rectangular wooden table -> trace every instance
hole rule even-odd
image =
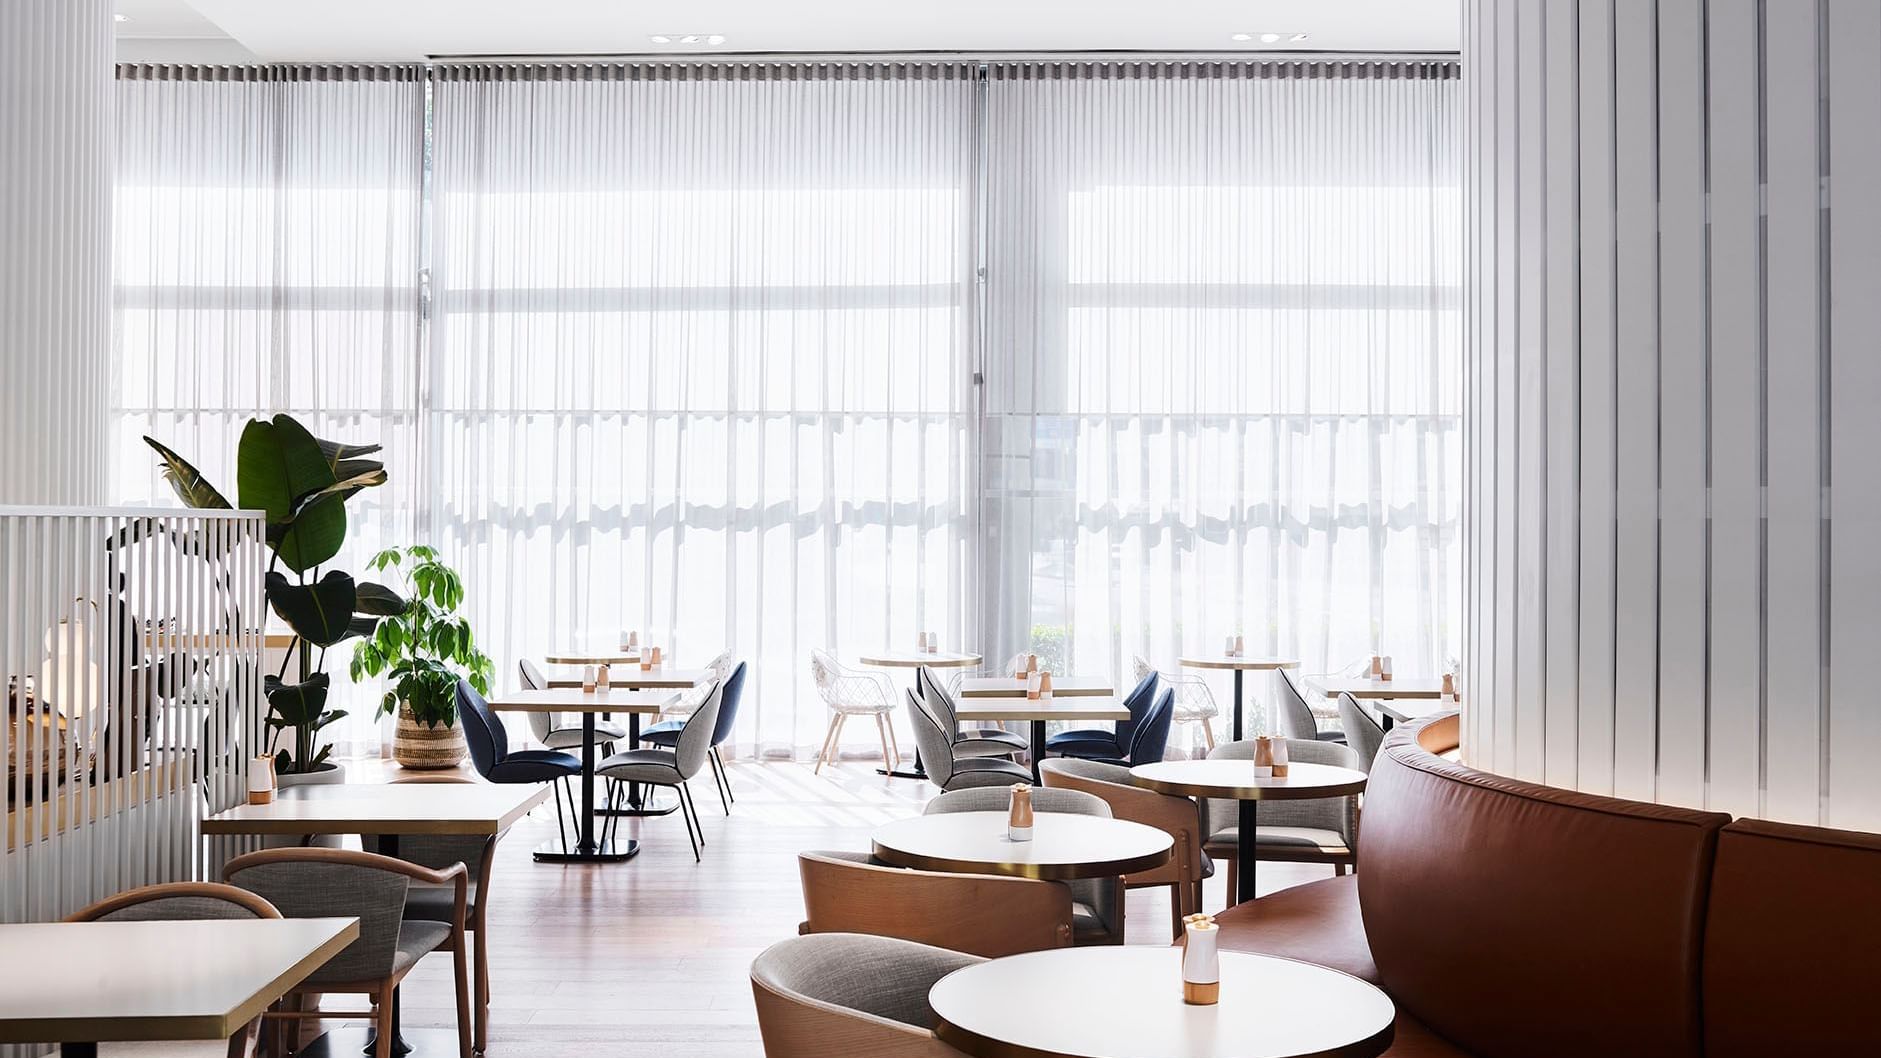
[[[1111,697],[1084,697],[1027,699],[1021,696],[1010,698],[960,698],[956,703],[956,718],[964,724],[970,721],[1028,721],[1030,725],[1030,754],[1035,782],[1040,779],[1039,766],[1045,755],[1046,723],[1055,720],[1078,721],[1121,721],[1129,719],[1129,710]]]
[[[1307,681],[1328,699],[1335,699],[1344,692],[1372,706],[1381,716],[1381,727],[1388,731],[1397,722],[1405,722],[1448,709],[1448,705],[1441,701],[1442,679],[1418,678],[1382,680],[1365,677],[1317,677]]]
[[[194,1040],[226,1040],[359,936],[357,918],[304,918],[189,921],[122,921],[0,925],[0,965],[10,968],[0,993],[0,1043],[59,1043],[64,1056],[96,1056],[98,1042]]]
[[[581,758],[581,815],[577,847],[570,853],[546,844],[533,853],[537,862],[588,863],[623,862],[638,853],[638,843],[630,839],[621,844],[596,835],[594,806],[596,717],[617,712],[629,715],[628,749],[637,748],[642,716],[656,716],[679,699],[676,692],[669,690],[650,691],[616,690],[587,692],[578,687],[560,688],[552,686],[548,689],[528,689],[509,692],[489,701],[492,711],[532,713],[578,713],[582,719],[583,734]],[[638,784],[629,784],[629,808],[620,812],[631,815],[663,814],[672,810],[650,810],[645,807]]]
[[[637,666],[611,666],[609,675],[612,690],[669,689],[691,689],[709,682],[713,675],[707,670],[683,669],[659,667],[649,670],[642,670]],[[582,685],[579,677],[552,676],[548,679],[549,690],[580,690]]]
[[[378,835],[378,853],[397,857],[401,835],[499,835],[551,795],[548,784],[500,784],[480,783],[375,783],[296,786],[279,791],[273,804],[240,805],[204,819],[202,828],[204,835]],[[456,1033],[414,1035],[425,1055],[456,1053]],[[353,1038],[338,1029],[309,1045],[300,1058],[344,1053],[345,1046],[335,1040]],[[394,989],[394,1054],[404,1054],[410,1049],[401,1027],[398,991]]]
[[[1008,676],[997,677],[970,677],[962,680],[959,692],[960,698],[1000,698],[1025,697],[1027,681]],[[1075,697],[1113,697],[1116,692],[1108,679],[1071,675],[1053,675],[1053,693],[1056,698]]]

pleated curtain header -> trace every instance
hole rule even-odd
[[[427,75],[441,82],[672,82],[929,81],[971,79],[983,68],[990,79],[1001,81],[1064,80],[1160,80],[1284,79],[1307,80],[1452,80],[1460,77],[1460,64],[1453,60],[1372,61],[1364,60],[1275,61],[1193,60],[1155,61],[1053,60],[1014,62],[881,62],[853,61],[757,62],[507,62],[416,64],[301,64],[233,65],[119,64],[116,75],[122,80],[257,82],[364,81],[422,81]]]

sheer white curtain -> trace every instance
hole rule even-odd
[[[622,629],[638,629],[691,665],[726,649],[752,665],[738,737],[740,752],[795,754],[814,749],[827,716],[808,679],[808,651],[912,642],[917,631],[964,629],[971,487],[968,455],[974,67],[956,64],[571,66],[439,66],[434,104],[434,311],[428,355],[426,525],[464,569],[481,635],[498,647],[510,682],[515,658],[576,645],[612,646]]]
[[[234,456],[242,426],[251,416],[291,412],[322,437],[384,444],[391,482],[349,501],[350,537],[340,564],[357,572],[362,557],[410,532],[409,497],[419,493],[416,423],[419,311],[419,246],[424,106],[422,67],[122,67],[118,70],[114,258],[116,288],[113,493],[121,503],[175,503],[142,436],[149,435],[189,457],[233,500]],[[376,691],[346,684],[344,647],[327,665],[336,673],[335,704],[351,713],[334,731],[340,753],[377,752]]]
[[[991,646],[1004,651],[1030,644],[1069,670],[1127,674],[1133,652],[1171,669],[1181,651],[1218,650],[1226,634],[1245,634],[1249,650],[1297,656],[1311,673],[1384,651],[1407,673],[1432,672],[1458,649],[1460,275],[1455,65],[1451,64],[1050,64],[994,64],[988,88],[986,444],[984,602]]]

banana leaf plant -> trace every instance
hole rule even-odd
[[[253,419],[244,428],[237,451],[237,496],[240,508],[265,512],[266,540],[272,554],[264,586],[269,606],[295,636],[280,671],[263,679],[270,712],[266,722],[277,733],[291,732],[291,744],[277,753],[276,770],[289,774],[318,771],[330,757],[331,745],[320,745],[319,732],[347,714],[326,708],[332,679],[323,671],[327,649],[351,637],[372,635],[382,617],[404,614],[408,604],[396,591],[337,570],[321,570],[343,547],[347,531],[346,500],[363,489],[384,484],[387,478],[382,462],[366,458],[380,451],[380,445],[356,446],[318,439],[290,415],[275,415],[271,420]],[[150,437],[143,439],[162,459],[163,475],[186,506],[198,509],[231,509],[234,505],[182,456]],[[288,663],[300,662],[294,682],[287,682]]]

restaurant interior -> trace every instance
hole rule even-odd
[[[1881,774],[1881,720],[1867,669],[1881,632],[1881,204],[1881,5],[1869,0],[1175,0],[1171,3],[572,0],[0,0],[0,748],[7,795],[0,895],[0,1057],[859,1058],[1703,1058],[1881,1054]]]

